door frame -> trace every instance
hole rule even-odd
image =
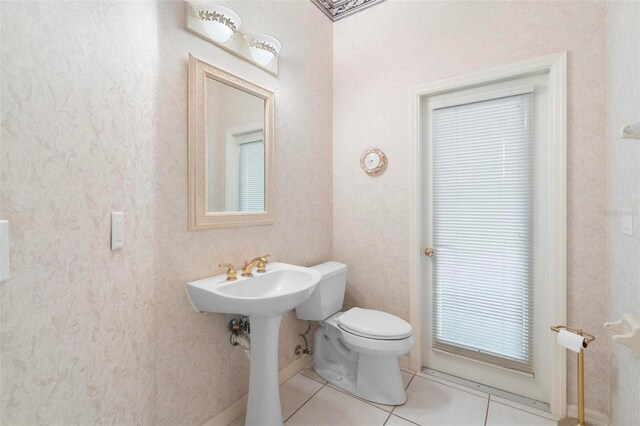
[[[411,170],[410,228],[409,278],[410,294],[410,322],[413,328],[415,343],[409,355],[410,369],[416,371],[422,370],[422,323],[423,269],[421,265],[422,255],[422,221],[424,206],[422,187],[423,176],[422,123],[422,102],[423,98],[457,90],[461,90],[542,73],[549,73],[549,101],[552,111],[549,122],[551,154],[549,161],[550,181],[554,182],[550,196],[550,233],[551,237],[549,258],[551,275],[555,277],[550,293],[549,308],[555,324],[566,324],[566,269],[567,245],[567,51],[497,67],[461,76],[440,80],[410,89],[411,128],[412,140],[411,146],[413,159]],[[561,418],[566,417],[566,350],[555,344],[555,336],[549,331],[549,339],[553,339],[552,363],[552,384],[550,402],[551,413]]]

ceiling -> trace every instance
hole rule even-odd
[[[323,13],[333,21],[336,21],[350,15],[382,2],[386,0],[311,0]]]

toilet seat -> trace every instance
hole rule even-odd
[[[379,340],[400,340],[408,338],[412,335],[412,329],[411,325],[402,319],[388,313],[379,311],[359,308],[353,308],[348,311],[340,315],[336,320],[339,327],[346,332],[358,336],[365,338]]]

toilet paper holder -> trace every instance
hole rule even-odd
[[[583,348],[580,349],[578,353],[578,373],[578,419],[570,418],[561,419],[558,423],[559,426],[586,426],[585,416],[584,387],[584,349],[592,342],[596,340],[595,336],[580,329],[578,329],[564,325],[558,325],[556,326],[551,326],[551,330],[558,333],[563,329],[583,337]]]
[[[551,330],[559,333],[563,329],[574,333],[584,337],[584,347],[587,348],[588,344],[596,340],[595,336],[589,333],[587,333],[582,330],[563,325],[559,325],[555,326],[551,326]]]

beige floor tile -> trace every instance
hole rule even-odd
[[[307,425],[328,426],[339,426],[343,425],[356,426],[360,425],[365,426],[382,426],[388,417],[388,413],[373,406],[357,399],[329,386],[325,386],[315,395],[286,422],[287,426]]]
[[[487,398],[453,388],[416,375],[407,389],[408,400],[404,405],[396,407],[393,413],[404,418],[416,423],[432,426],[483,426],[488,402]]]
[[[280,386],[280,395],[283,420],[285,420],[289,417],[314,395],[319,390],[323,387],[323,384],[304,376],[300,374],[297,374]]]
[[[385,426],[415,426],[416,424],[409,421],[400,417],[396,416],[392,414],[389,418],[385,424]]]
[[[554,426],[557,424],[555,421],[505,405],[492,401],[490,401],[486,426]]]
[[[308,366],[303,369],[300,373],[305,376],[324,384],[328,382],[325,380],[320,376],[313,370],[312,364],[309,364]]]

